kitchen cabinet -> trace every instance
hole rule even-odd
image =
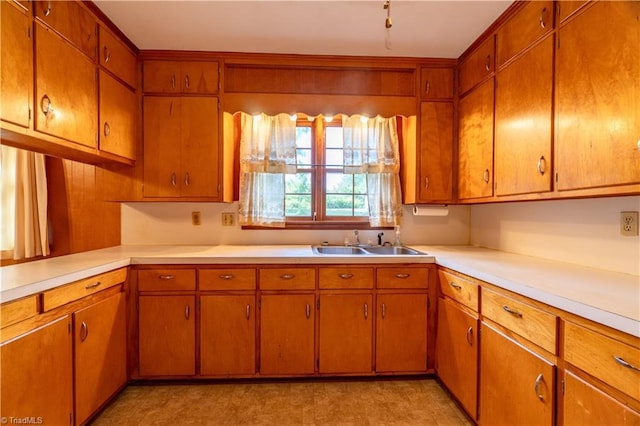
[[[5,342],[0,346],[1,370],[0,382],[1,412],[3,418],[14,418],[21,419],[25,417],[40,419],[47,424],[56,424],[65,425],[72,424],[73,416],[73,364],[71,326],[71,316],[65,315],[14,339]]]
[[[315,294],[262,294],[260,301],[260,374],[265,375],[306,375],[313,374],[315,370],[314,365],[315,352],[314,345],[315,319]]]
[[[459,68],[459,93],[461,96],[465,94],[474,87],[483,82],[492,76],[495,70],[495,39],[492,34],[484,41],[472,52],[461,61]]]
[[[421,70],[421,95],[422,99],[452,99],[454,92],[453,88],[454,74],[454,70],[451,68],[431,68],[423,67]]]
[[[175,61],[153,60],[145,60],[143,63],[143,92],[149,93],[217,94],[219,90],[219,67],[218,62],[212,61]]]
[[[139,372],[141,376],[151,377],[156,376],[195,376],[195,342],[196,338],[195,323],[195,295],[142,295],[138,297],[139,311]]]
[[[73,313],[74,346],[75,396],[75,415],[76,423],[83,423],[106,401],[124,386],[127,380],[126,349],[126,317],[125,298],[123,292],[117,294]]]
[[[1,10],[0,67],[1,67],[0,78],[0,119],[4,121],[28,128],[31,123],[31,117],[33,85],[33,78],[32,19],[26,12],[8,0],[0,3]]]
[[[565,20],[584,5],[587,3],[587,0],[559,0],[556,4],[556,15],[558,19],[558,24],[562,24]]]
[[[459,144],[458,177],[458,195],[460,199],[468,199],[493,196],[493,158],[494,146],[493,142],[494,114],[494,80],[490,79],[464,97],[459,100]]]
[[[120,79],[133,90],[137,87],[137,59],[136,54],[129,49],[119,38],[115,36],[103,26],[99,25],[99,63],[102,68],[108,71]]]
[[[35,130],[92,148],[97,148],[98,113],[96,71],[95,63],[81,52],[39,23],[35,24],[35,49],[36,55],[35,78],[36,83],[35,94],[36,109],[35,118]],[[72,2],[55,2],[56,6],[60,4]],[[61,62],[64,57],[64,67]]]
[[[556,46],[555,112],[556,176],[558,190],[563,191],[579,189],[640,184],[640,99],[637,95],[640,91],[640,28],[640,3],[635,1],[615,2],[593,2],[559,28]]]
[[[499,71],[496,76],[495,109],[495,174],[494,189],[497,196],[551,191],[552,161],[552,129],[553,55],[554,37],[548,37]]]
[[[145,96],[144,101],[144,197],[195,198],[205,198],[211,200],[218,200],[221,194],[220,175],[220,151],[218,143],[218,99],[210,97],[155,97]]]
[[[99,147],[101,151],[107,152],[133,160],[136,158],[136,128],[137,106],[135,93],[102,70],[99,71],[99,121],[100,125],[99,142]]]
[[[555,376],[555,365],[513,340],[482,321],[481,328],[480,357],[479,425],[554,425]]]

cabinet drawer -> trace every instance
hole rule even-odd
[[[138,281],[139,291],[161,291],[184,290],[196,290],[196,273],[195,269],[155,269],[151,270],[138,270],[139,283]]]
[[[34,295],[26,297],[20,299],[2,304],[0,308],[0,324],[2,328],[22,321],[37,315],[38,311],[38,295]]]
[[[84,279],[56,288],[47,291],[43,293],[43,311],[47,311],[79,299],[92,294],[124,283],[127,277],[127,268],[122,268],[117,270],[97,275]]]
[[[564,322],[564,360],[640,401],[640,370],[640,349],[570,322]],[[640,346],[640,338],[637,342]]]
[[[312,268],[280,268],[276,269],[261,269],[259,273],[260,281],[260,288],[263,290],[311,290],[315,289],[315,270]]]
[[[549,32],[553,29],[554,9],[553,1],[532,1],[525,6],[514,16],[497,32],[496,41],[496,46],[497,66],[499,67],[544,34]]]
[[[117,38],[100,25],[100,32],[99,55],[100,65],[112,72],[130,86],[136,88],[136,55]]]
[[[554,315],[506,296],[487,290],[483,288],[481,302],[481,312],[483,316],[492,320],[548,351],[557,355],[556,343],[557,325],[557,317]]]
[[[428,288],[428,268],[406,268],[391,267],[387,268],[377,268],[377,288]]]
[[[439,271],[439,281],[441,293],[458,302],[478,312],[478,285],[473,282],[456,275],[443,271]]]
[[[462,63],[459,68],[459,94],[463,94],[490,76],[494,71],[495,62],[494,53],[494,38],[492,35],[484,42],[470,55]]]
[[[246,268],[248,269],[199,269],[199,290],[255,290],[256,286],[256,269]]]
[[[320,268],[319,273],[319,289],[341,289],[364,288],[366,289],[373,288],[374,275],[373,274],[373,268],[353,267],[348,267],[334,267]]]
[[[445,68],[422,68],[421,73],[421,94],[422,98],[435,99],[449,99],[453,98],[453,69]]]

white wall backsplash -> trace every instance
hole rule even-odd
[[[228,204],[220,203],[123,203],[121,208],[122,220],[122,245],[129,245],[169,245],[238,245],[261,244],[265,245],[282,244],[318,244],[324,241],[337,244],[344,244],[345,238],[353,239],[353,232],[349,230],[338,230],[334,231],[320,230],[243,230],[237,225],[230,227],[223,227],[221,223],[221,212],[237,212],[237,203]],[[412,206],[405,206],[403,224],[401,228],[401,241],[408,245],[461,245],[469,244],[469,206],[449,206],[449,216],[438,217],[412,216]],[[365,243],[369,239],[375,242],[378,231],[360,231],[360,241]],[[191,214],[194,210],[201,212],[201,226],[191,225]],[[383,241],[394,242],[395,236],[393,230],[384,230]]]
[[[620,235],[619,217],[621,211],[640,211],[640,196],[601,198],[475,205],[471,207],[470,226],[470,240],[472,245],[491,248],[509,252],[556,260],[613,271],[636,275],[640,275],[640,237],[625,237]]]

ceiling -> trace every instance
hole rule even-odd
[[[385,24],[386,12],[383,8],[383,0],[354,0],[350,1],[328,0],[251,1],[239,0],[232,1],[96,0],[97,5],[124,33],[140,49],[183,50],[257,53],[286,53],[301,54],[457,58],[512,2],[507,0],[431,1],[391,0],[392,29],[386,31]]]

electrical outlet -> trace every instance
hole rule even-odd
[[[620,217],[620,229],[621,235],[626,236],[639,236],[639,226],[638,222],[639,218],[639,214],[638,211],[622,211]]]
[[[222,225],[225,226],[234,226],[235,218],[235,213],[223,212],[222,215]]]
[[[196,226],[200,226],[201,224],[201,213],[196,211],[195,211],[191,213],[192,217],[192,225]]]

